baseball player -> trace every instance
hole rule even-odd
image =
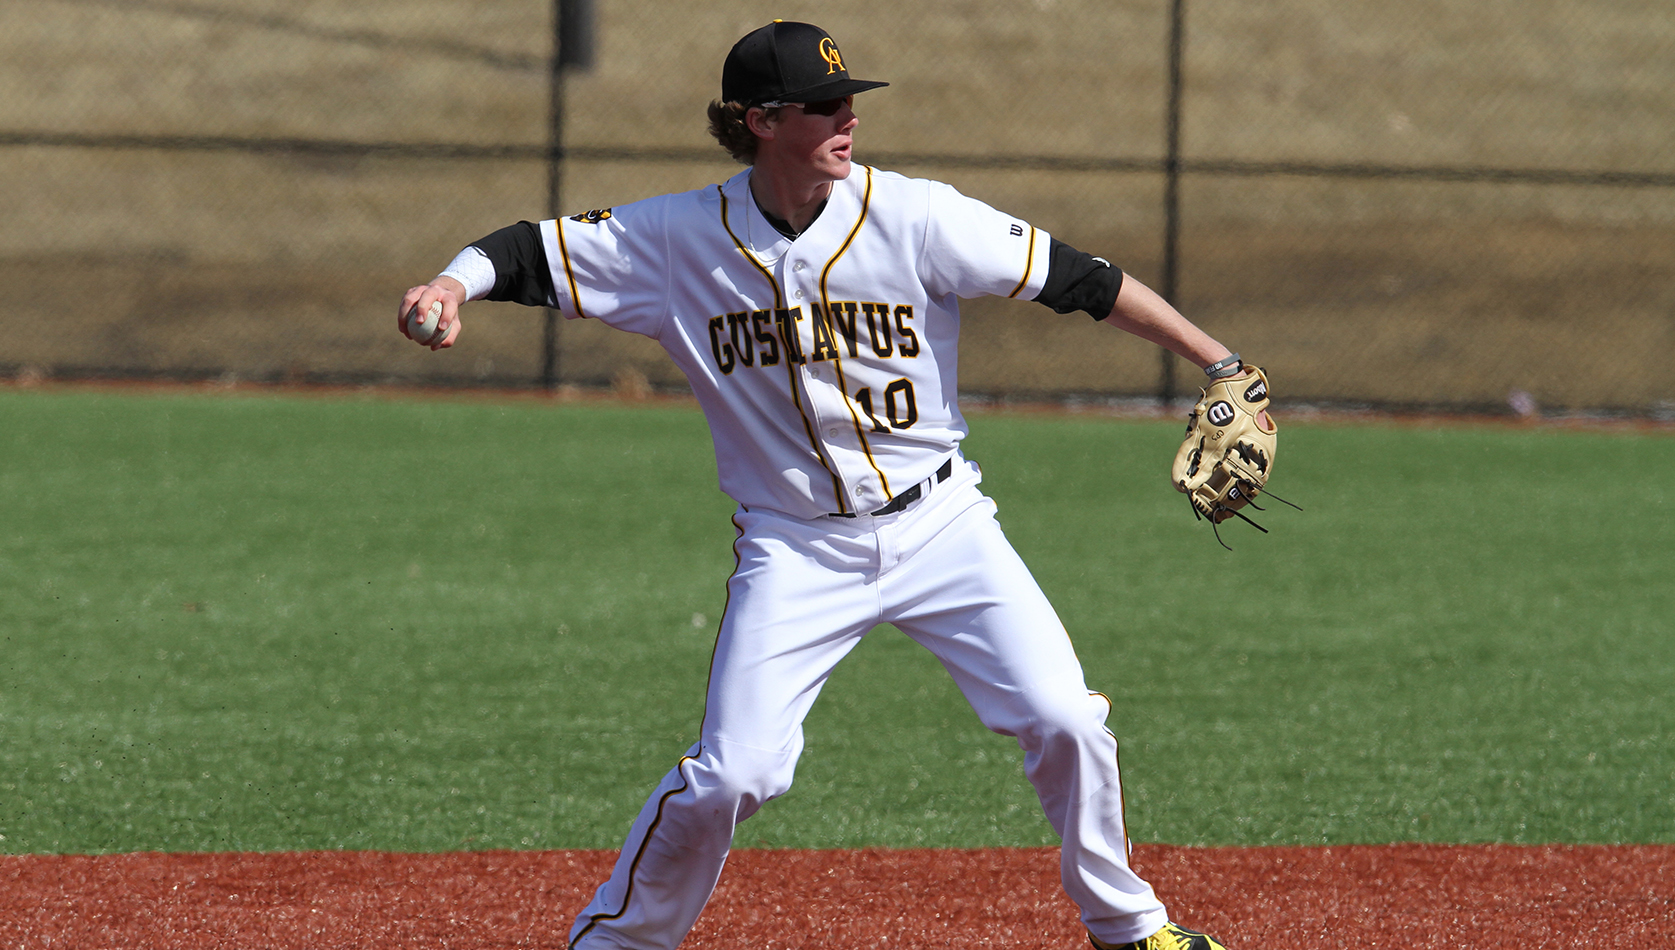
[[[1115,737],[1105,727],[1110,701],[1090,689],[1061,622],[994,519],[995,505],[979,490],[980,470],[959,451],[967,430],[956,395],[959,298],[992,295],[1032,299],[1066,314],[1075,309],[1166,347],[1218,375],[1240,374],[1239,359],[1122,271],[939,182],[913,179],[853,162],[856,94],[888,84],[853,79],[833,37],[811,24],[775,21],[743,37],[725,58],[721,99],[709,106],[711,132],[746,169],[722,184],[555,220],[513,225],[469,245],[434,281],[406,292],[397,319],[443,304],[434,350],[457,342],[462,303],[483,298],[559,308],[568,318],[591,319],[659,341],[687,377],[712,431],[720,486],[736,503],[736,569],[729,579],[698,738],[657,786],[633,823],[614,869],[575,922],[569,945],[580,950],[674,948],[694,924],[718,880],[738,823],[789,789],[803,742],[802,723],[835,665],[877,624],[892,624],[937,656],[986,726],[1019,742],[1026,772],[1062,845],[1062,881],[1096,947],[1215,949],[1219,943],[1173,925],[1151,887],[1130,868]]]

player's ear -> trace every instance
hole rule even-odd
[[[744,121],[748,129],[759,138],[768,139],[774,139],[774,131],[778,116],[778,109],[769,110],[759,107],[752,107],[745,112]]]

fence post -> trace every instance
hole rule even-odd
[[[564,72],[569,69],[589,70],[594,62],[594,10],[592,0],[554,0],[552,13],[553,33],[549,80],[548,205],[548,217],[557,220],[562,213],[562,176],[565,157],[564,136]],[[542,368],[540,382],[543,389],[552,390],[558,384],[560,351],[559,332],[561,315],[556,309],[547,308],[544,315]]]
[[[557,220],[560,215],[564,148],[563,141],[564,88],[563,84],[566,0],[553,0],[552,17],[552,46],[549,64],[549,95],[547,163],[547,217]],[[555,308],[545,308],[543,323],[542,359],[539,383],[541,388],[550,391],[557,386],[559,349],[558,333],[560,314]]]
[[[1168,60],[1168,82],[1166,112],[1166,151],[1164,165],[1164,242],[1160,294],[1173,306],[1178,306],[1179,183],[1181,165],[1180,151],[1185,0],[1171,0]],[[1159,399],[1166,410],[1175,392],[1176,356],[1168,349],[1160,348]]]

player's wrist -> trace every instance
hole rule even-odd
[[[1208,378],[1215,380],[1236,376],[1244,372],[1244,368],[1240,355],[1235,352],[1228,356],[1205,367],[1203,371]]]
[[[445,272],[437,276],[432,282],[432,286],[436,288],[441,295],[452,297],[457,305],[466,302],[471,298],[471,289],[456,276]]]

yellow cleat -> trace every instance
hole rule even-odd
[[[1089,935],[1090,944],[1098,950],[1226,950],[1220,942],[1204,934],[1184,929],[1172,922],[1167,924],[1160,930],[1144,940],[1122,944],[1108,944]]]

